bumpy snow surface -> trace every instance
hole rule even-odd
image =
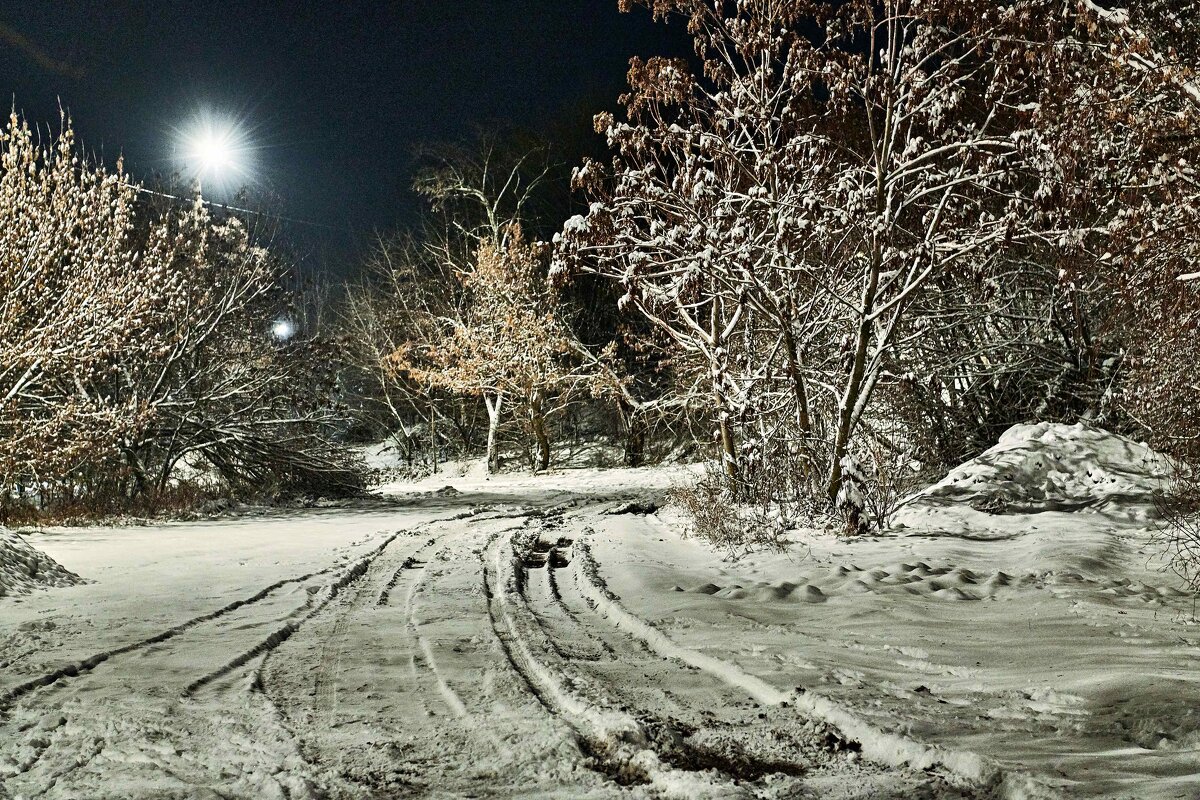
[[[998,444],[977,458],[953,470],[947,477],[924,492],[924,497],[969,503],[992,511],[1062,509],[1094,506],[1117,500],[1146,501],[1163,488],[1173,469],[1170,460],[1143,444],[1098,428],[1050,423],[1015,425],[1002,435]]]
[[[62,531],[35,537],[36,545],[96,583],[0,600],[0,797],[186,797],[897,798],[1195,798],[1200,790],[1200,631],[1191,622],[1192,601],[1157,570],[1136,504],[1083,513],[991,514],[957,503],[913,503],[897,533],[849,542],[811,533],[788,555],[758,555],[733,563],[682,533],[682,521],[669,510],[652,513],[659,490],[688,476],[682,469],[589,470],[489,479],[478,470],[388,488],[389,502],[256,519],[130,529]]]
[[[29,545],[27,541],[16,533],[0,528],[0,598],[12,594],[27,594],[35,589],[76,585],[83,582],[81,578],[63,567],[47,555]]]

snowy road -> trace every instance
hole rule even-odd
[[[1144,523],[1133,512],[990,516],[963,506],[909,515],[909,531],[848,542],[820,535],[786,555],[759,554],[734,563],[680,533],[676,517],[611,513],[682,476],[662,469],[566,472],[537,478],[460,476],[397,488],[376,504],[193,524],[62,530],[29,535],[30,543],[93,583],[0,599],[0,797],[377,798],[402,797],[959,798],[1194,798],[1200,785],[1200,685],[1193,670],[1199,650],[1188,597],[1157,571],[1147,554]]]
[[[96,582],[7,603],[0,649],[0,796],[22,797],[920,797],[975,796],[952,788],[940,776],[872,763],[841,732],[793,707],[767,707],[718,675],[662,654],[619,626],[588,598],[598,590],[572,564],[575,540],[620,490],[598,497],[546,491],[519,505],[482,497],[431,498],[413,507],[315,512],[268,519],[44,534],[35,543]]]

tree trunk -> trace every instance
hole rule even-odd
[[[182,456],[170,455],[164,457],[162,467],[159,471],[159,475],[156,484],[156,491],[160,496],[166,491],[174,468]]]
[[[716,405],[720,447],[723,471],[726,477],[729,488],[734,494],[735,498],[740,497],[740,484],[735,435],[731,423],[729,411],[722,384],[720,373],[715,373],[713,381],[714,396]]]
[[[502,405],[503,395],[497,392],[494,399],[485,393],[484,398],[489,420],[487,443],[487,466],[488,472],[494,474],[499,468],[497,446],[497,437]]]
[[[143,467],[132,448],[125,448],[124,455],[127,463],[130,468],[134,478],[138,494],[145,495],[150,495],[149,486],[149,482]]]
[[[550,462],[550,445],[545,426],[545,419],[543,411],[544,400],[541,390],[536,389],[531,392],[530,401],[530,421],[537,448],[537,460],[534,471],[543,471],[548,470]]]
[[[431,397],[429,409],[430,413],[430,441],[432,464],[432,473],[437,475],[438,469],[438,447],[437,430],[436,409]]]
[[[801,452],[802,456],[802,469],[806,487],[810,492],[818,486],[812,456],[812,425],[806,386],[800,366],[798,353],[792,328],[790,307],[783,325],[783,332],[788,375],[792,385],[799,430],[802,438]]]
[[[835,506],[843,478],[842,458],[846,455],[856,421],[855,412],[863,388],[870,341],[874,330],[871,314],[876,305],[882,259],[882,245],[876,237],[872,243],[869,268],[858,310],[860,317],[857,328],[854,355],[840,407],[826,491],[830,504]],[[876,211],[882,213],[884,206],[884,195],[880,180],[877,190]]]
[[[730,417],[728,404],[725,393],[726,380],[728,375],[727,356],[724,351],[718,304],[715,300],[711,303],[709,322],[709,337],[712,355],[711,360],[711,381],[716,406],[723,471],[729,488],[735,499],[740,498],[741,492],[739,469],[735,438]]]
[[[629,467],[639,467],[645,462],[645,447],[646,433],[645,424],[639,411],[622,399],[618,405],[619,411],[626,427],[626,434],[624,452],[624,464]]]

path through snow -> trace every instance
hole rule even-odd
[[[897,534],[850,543],[811,535],[789,556],[759,555],[731,564],[681,533],[673,514],[606,514],[686,476],[681,469],[566,472],[542,477],[457,475],[391,488],[392,505],[302,512],[264,518],[143,528],[66,530],[32,536],[37,548],[96,582],[0,601],[0,797],[643,797],[780,798],[1195,797],[1200,789],[1200,687],[1194,677],[1200,646],[1188,598],[1154,569],[1140,512],[988,514],[963,504],[914,504]]]

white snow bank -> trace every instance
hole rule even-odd
[[[1015,425],[1006,431],[995,446],[951,471],[944,479],[920,493],[916,498],[968,504],[991,512],[1062,510],[1095,506],[1118,500],[1146,502],[1163,489],[1174,470],[1171,460],[1143,443],[1085,424],[1040,423]]]
[[[27,594],[36,589],[75,585],[86,582],[76,574],[66,569],[53,559],[31,546],[18,534],[0,528],[0,597],[16,594]]]

